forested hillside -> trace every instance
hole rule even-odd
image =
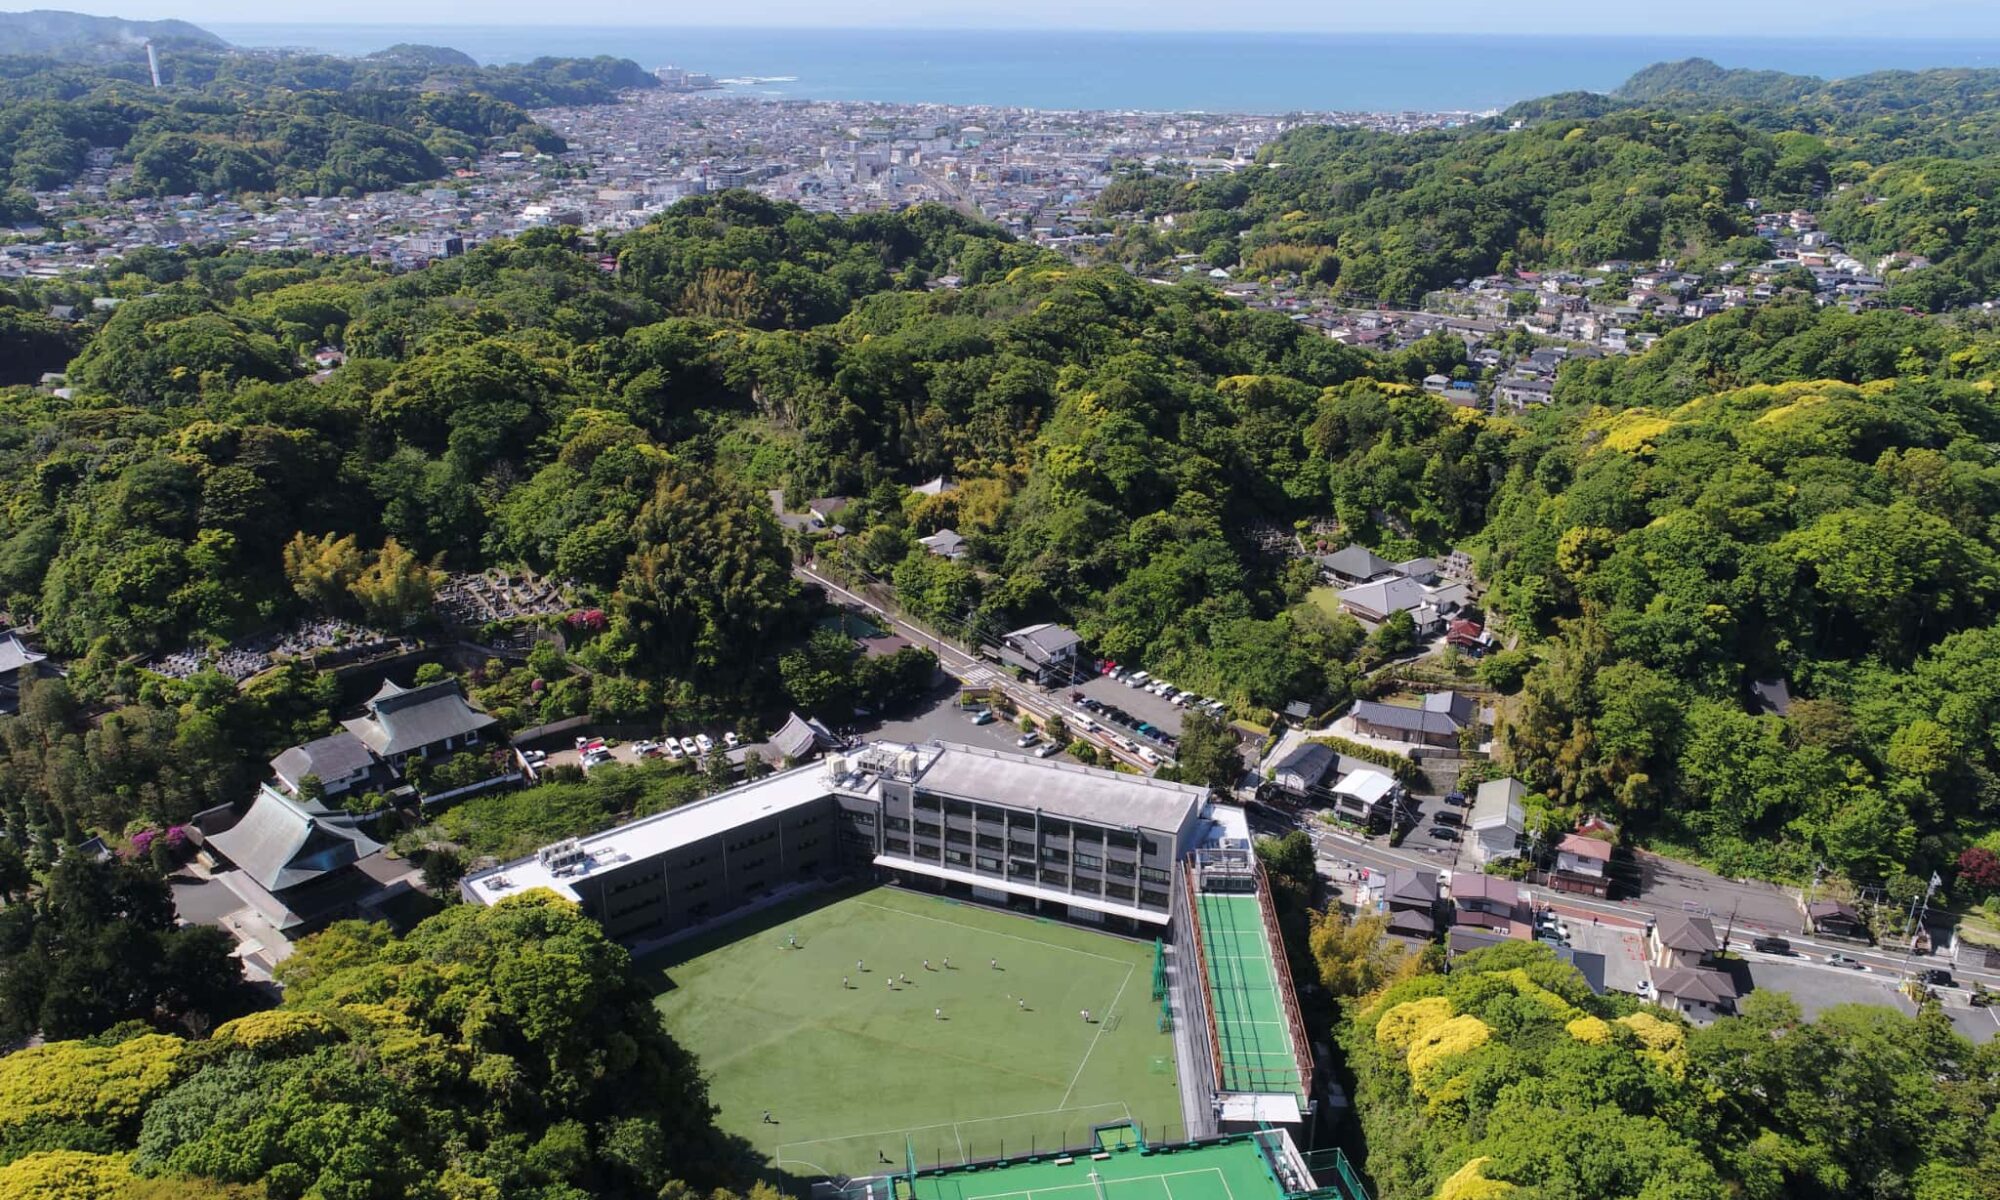
[[[1806,1021],[1790,997],[1759,990],[1746,1000],[1743,1013],[1695,1030],[1625,997],[1594,996],[1575,971],[1538,944],[1514,943],[1456,957],[1450,974],[1418,974],[1354,1000],[1341,1025],[1341,1042],[1357,1081],[1356,1103],[1369,1149],[1368,1170],[1382,1200],[1462,1200],[1570,1196],[1606,1200],[1705,1200],[1724,1195],[1763,1200],[1809,1195],[1834,1200],[1890,1195],[1971,1199],[1990,1195],[2000,1156],[1991,1115],[2000,1099],[2000,1054],[1967,1043],[1935,1010],[1912,1019],[1882,1007],[1843,1006]],[[1851,1114],[1867,1112],[1866,1133],[1856,1133]],[[1314,938],[1325,948],[1331,929]]]
[[[1188,184],[1169,167],[1120,179],[1098,199],[1101,215],[1173,216],[1172,227],[1129,226],[1110,252],[1119,261],[1153,264],[1178,251],[1257,277],[1291,275],[1357,299],[1413,306],[1428,291],[1491,272],[1673,258],[1696,270],[1763,260],[1770,252],[1752,233],[1746,201],[1756,198],[1765,209],[1825,205],[1824,229],[1856,254],[1924,256],[1933,266],[1894,279],[1891,302],[1936,311],[1987,299],[2000,279],[1989,212],[2000,173],[2000,71],[1891,72],[1832,83],[1768,72],[1730,72],[1693,60],[1646,69],[1613,96],[1568,95],[1527,102],[1484,126],[1407,135],[1325,127],[1299,128],[1260,151],[1257,170]]]
[[[910,610],[958,630],[1062,619],[1115,659],[1143,661],[1248,707],[1346,698],[1376,645],[1308,600],[1312,564],[1253,551],[1250,530],[1328,514],[1389,552],[1476,547],[1498,619],[1526,642],[1492,676],[1519,695],[1502,724],[1509,760],[1561,812],[1604,811],[1738,871],[1796,876],[1817,857],[1852,877],[1907,886],[1991,832],[2000,779],[2000,697],[1974,665],[1993,654],[2000,592],[1995,335],[1920,317],[1816,310],[1804,302],[1714,318],[1667,337],[1649,354],[1574,368],[1549,411],[1507,420],[1467,412],[1411,386],[1458,350],[1455,340],[1373,357],[1208,293],[1068,267],[938,210],[838,220],[734,194],[693,201],[607,247],[619,270],[551,231],[400,277],[349,264],[188,259],[101,323],[70,368],[75,399],[11,392],[1,466],[13,497],[0,520],[0,595],[60,652],[116,656],[234,635],[308,612],[349,613],[392,625],[425,611],[425,568],[517,563],[577,581],[609,616],[576,650],[600,690],[530,696],[524,719],[578,710],[756,712],[782,702],[781,649],[809,620],[761,491],[857,497],[827,566],[893,581]],[[197,792],[155,787],[121,819],[184,820]],[[1750,715],[1747,685],[1775,677],[1801,698],[1789,718]],[[301,354],[328,339],[346,346],[349,362],[324,383],[306,379]],[[971,539],[967,562],[933,558],[914,539],[947,526]],[[943,472],[962,484],[945,497],[913,497],[908,485]],[[33,826],[98,826],[57,801]],[[925,289],[948,271],[965,287]]]
[[[78,177],[92,147],[110,148],[119,162],[132,164],[129,193],[154,196],[220,192],[350,194],[435,178],[444,173],[443,159],[500,149],[560,151],[561,139],[529,118],[527,107],[608,102],[621,90],[655,86],[653,78],[625,59],[538,59],[531,63],[487,68],[433,54],[401,53],[355,60],[318,56],[247,55],[189,49],[162,59],[163,89],[150,88],[144,54],[101,65],[66,64],[44,57],[0,58],[0,191],[53,189]]]
[[[492,908],[457,907],[396,938],[383,925],[342,924],[303,944],[282,968],[283,1006],[222,1023],[205,1036],[175,1036],[132,1022],[81,1040],[56,1040],[0,1058],[0,1200],[47,1200],[51,1197],[207,1198],[508,1196],[532,1200],[632,1199],[696,1195],[746,1177],[748,1165],[712,1126],[706,1088],[692,1059],[667,1035],[625,952],[570,904],[543,893]]]

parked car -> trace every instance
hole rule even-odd
[[[662,743],[662,749],[666,757],[670,760],[676,761],[682,759],[684,755],[677,740],[673,738],[667,738]]]
[[[679,743],[684,754],[689,757],[697,757],[700,752],[700,745],[694,738],[684,736],[679,739]]]
[[[742,740],[737,733],[732,730],[724,732],[723,740],[726,747],[730,749],[735,749],[741,744]]]
[[[1133,672],[1123,681],[1128,687],[1141,688],[1145,686],[1150,677],[1148,673],[1142,670]]]
[[[1031,730],[1021,734],[1016,741],[1017,747],[1022,748],[1032,747],[1041,740],[1038,732]]]
[[[1447,794],[1442,798],[1445,804],[1457,807],[1465,807],[1468,802],[1467,797],[1461,792],[1454,791]]]
[[[711,737],[705,733],[698,733],[695,737],[696,744],[701,754],[705,755],[713,751],[715,743]]]
[[[1918,979],[1926,985],[1941,987],[1952,987],[1956,986],[1954,978],[1950,971],[1940,968],[1925,968],[1918,973]]]
[[[1428,834],[1434,839],[1442,841],[1453,842],[1460,840],[1460,835],[1458,831],[1447,827],[1434,825],[1427,830]]]
[[[1464,815],[1455,810],[1447,808],[1440,810],[1433,814],[1432,818],[1436,823],[1449,826],[1462,826],[1465,820]]]
[[[1865,965],[1855,958],[1840,952],[1835,952],[1828,955],[1827,961],[1828,965],[1858,970],[1866,970]]]
[[[538,767],[546,763],[548,755],[545,750],[531,749],[522,752],[523,759],[530,767]]]
[[[1062,748],[1054,743],[1050,743],[1041,746],[1034,751],[1035,757],[1045,759],[1051,757],[1061,752]]]
[[[1149,764],[1157,766],[1162,762],[1161,756],[1149,748],[1141,746],[1136,751],[1139,757]]]
[[[995,718],[991,709],[981,709],[972,714],[970,720],[976,727],[992,723]]]
[[[1765,953],[1781,955],[1789,955],[1793,953],[1791,945],[1787,939],[1780,937],[1773,937],[1767,936],[1754,938],[1751,943],[1754,950]]]

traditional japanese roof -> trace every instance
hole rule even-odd
[[[1372,580],[1395,571],[1395,564],[1377,555],[1372,551],[1357,544],[1352,544],[1338,551],[1320,557],[1319,561],[1326,570],[1340,577],[1361,580]]]
[[[305,884],[382,850],[382,846],[352,826],[351,819],[296,802],[265,783],[247,813],[231,828],[209,836],[205,843],[266,889],[275,892]]]
[[[378,756],[392,758],[476,732],[496,724],[495,718],[472,707],[464,697],[456,680],[449,679],[421,687],[404,688],[387,679],[368,704],[368,715],[342,722],[348,730]]]
[[[45,661],[46,656],[32,649],[23,641],[18,633],[10,630],[0,635],[0,676],[20,671],[24,668]]]
[[[818,737],[812,726],[797,713],[791,713],[783,727],[770,737],[769,744],[785,758],[797,762],[805,760],[818,748]]]
[[[947,528],[917,540],[931,553],[947,556],[955,555],[964,547],[966,539],[953,530]]]
[[[282,779],[294,786],[307,775],[313,775],[324,781],[339,779],[369,769],[377,760],[368,746],[351,732],[344,731],[289,748],[270,761],[273,771]]]
[[[1452,735],[1475,722],[1477,715],[1476,707],[1469,697],[1453,692],[1441,692],[1427,695],[1421,708],[1370,701],[1356,701],[1353,713],[1355,721],[1415,733]]]

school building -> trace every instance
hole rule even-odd
[[[575,900],[615,938],[647,942],[714,919],[786,885],[842,873],[874,872],[886,880],[1125,932],[1158,936],[1172,918],[1174,863],[1206,839],[1247,834],[1241,809],[1211,804],[1202,788],[951,743],[875,745],[733,788],[708,799],[540,850],[537,855],[468,876],[460,886],[468,901],[485,904],[539,886]]]

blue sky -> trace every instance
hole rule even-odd
[[[1939,40],[2000,37],[2000,4],[1990,0],[1673,0],[1649,3],[1607,3],[1603,0],[1210,0],[728,0],[566,0],[558,6],[537,0],[347,0],[328,7],[256,0],[43,0],[43,5],[132,18],[179,17],[195,21],[252,22],[568,25],[747,26],[1179,29],[1363,32],[1665,34],[1718,36],[1910,37]]]

